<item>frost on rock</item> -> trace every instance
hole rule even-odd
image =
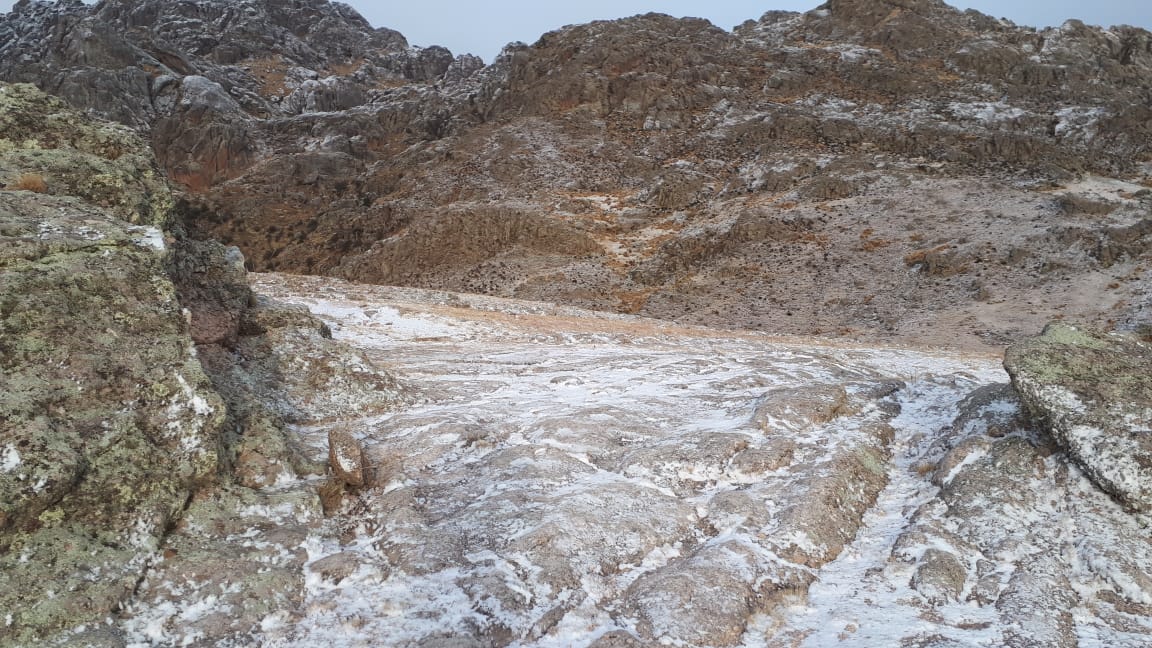
[[[131,595],[138,577],[154,559],[163,534],[175,523],[192,490],[216,476],[223,407],[193,355],[185,321],[156,249],[136,245],[137,229],[104,210],[73,198],[0,191],[0,291],[6,303],[0,314],[5,349],[0,408],[0,605],[12,618],[0,631],[0,644],[27,645],[70,624],[101,621]],[[43,596],[44,583],[51,583],[56,596]]]
[[[437,292],[349,285],[302,277],[258,276],[255,289],[278,299],[306,304],[326,319],[335,338],[396,370],[418,397],[416,404],[396,412],[316,422],[298,429],[317,455],[345,446],[332,440],[334,428],[362,444],[364,457],[384,476],[310,539],[307,591],[301,616],[287,635],[290,646],[345,640],[416,646],[451,640],[486,645],[593,645],[601,638],[698,646],[763,644],[756,623],[805,591],[853,538],[888,478],[895,402],[905,376],[962,371],[996,372],[994,367],[913,354],[789,347],[755,336],[732,336],[604,315],[469,296],[467,309],[437,305]]]
[[[368,366],[386,367],[409,391],[397,408],[336,412],[322,399],[296,400],[301,451],[311,461],[328,463],[344,485],[363,480],[337,506],[321,508],[322,478],[286,478],[259,490],[224,488],[199,493],[156,564],[111,627],[130,643],[258,645],[692,646],[829,646],[1072,645],[1086,637],[1108,646],[1140,647],[1152,629],[1152,545],[1140,519],[1125,512],[1066,459],[1048,435],[1029,426],[997,360],[890,349],[792,344],[754,333],[709,330],[550,305],[284,275],[254,275],[254,289],[282,306],[256,316],[261,329],[281,321],[306,321],[283,303],[303,304],[322,317],[333,338]]]
[[[22,458],[17,448],[13,444],[9,444],[4,447],[3,453],[0,453],[0,472],[11,472],[17,469],[22,464]]]
[[[1148,369],[1152,364],[1152,346],[1133,335],[1103,335],[1061,324],[1052,324],[1039,337],[1014,346],[1008,351],[1005,363],[1027,408],[1050,430],[1053,436],[1096,484],[1132,510],[1152,513],[1152,376]]]

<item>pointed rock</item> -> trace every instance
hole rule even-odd
[[[329,461],[334,476],[348,486],[357,487],[365,486],[366,481],[366,475],[364,458],[361,444],[349,431],[342,429],[331,429],[329,433]]]

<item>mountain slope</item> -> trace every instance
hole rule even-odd
[[[356,280],[517,296],[696,323],[797,333],[996,347],[1060,316],[1105,326],[1131,326],[1147,317],[1152,66],[1152,34],[1132,27],[1101,29],[1071,21],[1058,29],[1034,30],[935,2],[832,1],[808,13],[770,12],[727,33],[703,21],[650,15],[562,28],[528,46],[513,44],[488,68],[438,48],[410,49],[396,33],[371,29],[357,16],[325,2],[246,1],[243,12],[207,2],[194,17],[181,2],[134,0],[99,5],[25,3],[0,23],[11,44],[0,47],[0,77],[34,77],[74,102],[150,129],[159,160],[187,190],[184,212],[192,231],[241,246],[253,269],[328,274]],[[106,94],[73,92],[73,78]]]

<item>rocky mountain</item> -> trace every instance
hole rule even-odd
[[[1149,251],[1152,240],[1152,34],[1132,27],[1029,29],[929,0],[832,0],[807,13],[770,12],[727,32],[701,20],[652,15],[568,27],[508,48],[490,65],[372,27],[348,7],[320,0],[20,2],[0,20],[0,80],[0,111],[0,644],[19,646],[654,646],[1147,646],[1152,635],[1152,410]]]
[[[322,274],[369,282],[480,292],[727,327],[992,348],[1036,331],[1054,316],[1129,329],[1148,317],[1147,262],[1152,156],[1152,33],[1133,27],[1098,28],[1074,22],[1038,31],[930,0],[834,0],[806,13],[769,12],[728,32],[701,20],[652,15],[574,26],[546,34],[533,45],[511,44],[491,66],[438,48],[409,48],[399,33],[370,27],[348,7],[321,1],[247,0],[241,3],[122,0],[91,5],[21,1],[0,23],[0,79],[31,81],[78,106],[148,132],[161,165],[182,190],[182,209],[193,233],[240,246],[252,269]]]

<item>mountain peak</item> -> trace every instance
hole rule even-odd
[[[930,50],[941,44],[954,42],[967,27],[964,13],[940,0],[830,0],[811,13],[826,18],[830,29],[828,36],[837,39],[847,39],[889,46],[899,50]]]

